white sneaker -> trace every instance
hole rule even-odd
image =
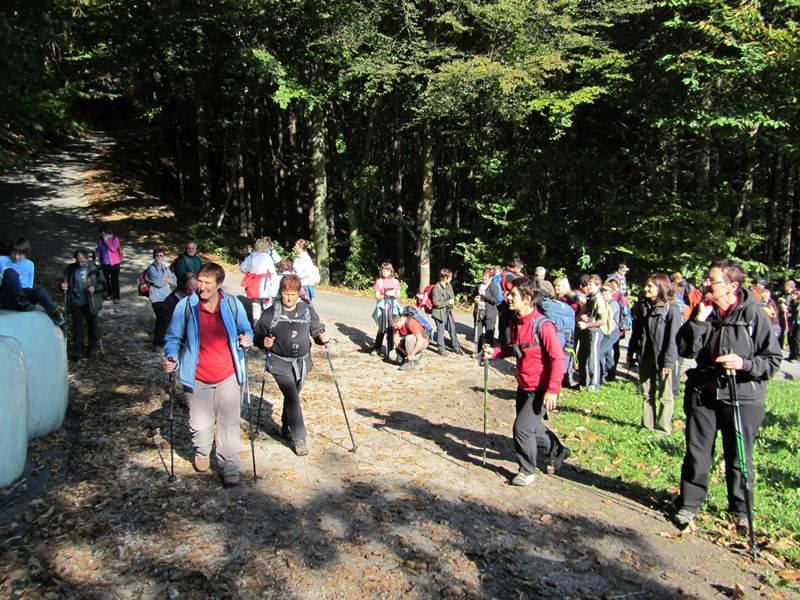
[[[528,486],[534,483],[535,479],[535,475],[533,473],[529,474],[524,473],[520,471],[511,481],[511,485],[518,486]]]
[[[390,361],[397,362],[398,360],[398,355],[397,351],[393,349],[389,352],[388,357]]]

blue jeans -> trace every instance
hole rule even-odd
[[[600,364],[602,372],[601,377],[602,382],[603,376],[607,376],[609,381],[613,381],[616,376],[616,362],[614,356],[614,346],[620,340],[621,332],[618,327],[610,334],[604,335],[600,345]]]
[[[458,351],[460,348],[457,338],[454,321],[449,310],[446,314],[444,322],[434,318],[436,325],[436,339],[438,348],[440,353],[445,353],[445,347],[444,336],[445,330],[449,333],[451,344],[454,350]]]

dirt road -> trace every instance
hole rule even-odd
[[[104,308],[106,360],[74,364],[70,378],[71,423],[80,425],[80,436],[61,432],[32,445],[27,477],[2,495],[0,596],[12,598],[699,598],[732,597],[735,584],[751,599],[776,593],[745,558],[691,535],[679,536],[659,513],[623,495],[606,492],[602,476],[571,462],[556,476],[538,475],[534,486],[518,490],[506,483],[515,470],[511,437],[514,380],[509,372],[492,371],[489,385],[492,394],[487,438],[483,438],[481,372],[469,358],[428,354],[419,370],[404,373],[364,352],[372,337],[371,322],[343,316],[362,311],[360,300],[323,294],[318,306],[336,342],[333,360],[359,450],[354,454],[324,352],[314,349],[314,368],[303,394],[311,455],[297,458],[277,433],[281,407],[273,381],[265,380],[264,402],[254,447],[259,480],[253,482],[247,422],[243,419],[242,486],[224,491],[217,476],[193,473],[186,409],[179,403],[175,411],[175,482],[169,482],[169,399],[158,356],[150,351],[152,312],[147,301],[128,294],[123,303]],[[80,160],[69,206],[24,196],[26,221],[11,221],[13,230],[32,228],[56,249],[71,247],[77,235],[91,242],[93,229],[80,203]],[[263,373],[259,357],[250,361],[252,405],[258,403]],[[73,156],[53,155],[53,178],[66,171],[57,166]],[[134,260],[147,263],[146,248],[131,247]],[[35,499],[26,493],[47,477]],[[483,443],[488,445],[486,465],[481,460]],[[85,165],[94,146],[83,150]],[[63,452],[52,459],[52,447]]]

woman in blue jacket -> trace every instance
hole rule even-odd
[[[225,293],[221,289],[225,274],[221,266],[209,262],[201,268],[197,278],[197,293],[181,300],[175,308],[165,339],[165,371],[171,373],[177,369],[188,401],[190,431],[195,452],[193,462],[196,471],[203,472],[209,470],[211,445],[216,440],[216,456],[222,471],[224,487],[238,486],[241,448],[240,429],[240,386],[244,385],[247,376],[244,350],[250,346],[253,333],[244,308],[238,299]]]

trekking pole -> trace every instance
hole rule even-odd
[[[482,464],[485,465],[486,457],[487,435],[488,400],[488,385],[489,361],[484,358],[483,360],[484,380],[483,407],[483,443]],[[490,346],[488,344],[484,344],[483,348],[484,350]]]
[[[333,379],[338,395],[343,412],[345,420],[351,440],[352,446],[352,452],[356,454],[357,448],[349,422],[342,396],[336,377],[334,368],[328,346],[328,341],[324,345],[325,351],[331,370]]]
[[[170,401],[169,414],[170,456],[170,473],[167,481],[173,482],[177,479],[174,473],[174,410],[175,388],[175,371],[169,374],[169,397]]]
[[[253,470],[253,482],[257,481],[257,477],[255,453],[255,449],[254,444],[255,438],[253,429],[255,425],[256,434],[258,427],[258,421],[256,421],[254,426],[252,415],[252,407],[250,395],[249,376],[247,362],[247,358],[249,347],[243,348],[244,352],[244,391],[247,395],[248,417],[249,422],[248,431],[251,451]],[[263,385],[262,387],[262,394],[263,392]]]
[[[726,369],[726,374],[729,387],[730,385],[733,403],[734,423],[736,439],[736,446],[740,469],[742,476],[742,487],[745,497],[745,503],[748,521],[748,530],[752,556],[753,560],[756,560],[758,549],[755,539],[754,532],[754,524],[752,507],[750,495],[750,491],[752,484],[749,480],[747,457],[745,451],[744,439],[742,429],[740,404],[736,384],[736,373],[735,369]],[[723,354],[729,354],[730,350],[722,349]]]

